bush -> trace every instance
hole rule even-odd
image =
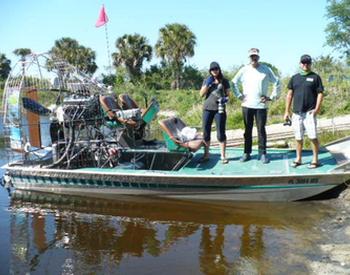
[[[241,109],[239,110],[228,110],[227,125],[227,129],[237,129],[244,128],[244,125],[242,113]]]

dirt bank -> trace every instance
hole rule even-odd
[[[310,262],[308,266],[311,274],[350,274],[350,188],[349,188],[343,192],[338,199],[335,199],[330,202],[338,211],[336,215],[331,217],[322,223],[319,229],[321,234],[324,235],[324,243],[319,244],[319,257],[313,261]]]

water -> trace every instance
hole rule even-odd
[[[0,186],[0,242],[0,274],[7,274],[9,270],[10,254],[10,226],[9,222],[10,218],[10,213],[8,210],[9,203],[8,194],[6,190]]]
[[[8,193],[5,189],[0,186],[0,274],[7,274],[9,270],[10,254],[10,239],[9,234],[10,230],[10,226],[9,222],[10,218],[10,213],[8,209],[9,205],[9,201]],[[7,161],[5,157],[5,152],[0,149],[0,167],[6,163]],[[0,176],[1,178],[4,170],[0,168]],[[0,123],[0,134],[2,134],[2,123]]]
[[[318,202],[274,203],[223,203],[187,202],[172,200],[139,198],[133,199],[123,197],[116,201],[103,200],[42,194],[25,192],[17,193],[9,200],[6,191],[1,187],[0,192],[0,243],[0,262],[1,274],[168,274],[317,274],[324,273],[350,274],[350,211],[349,202],[344,198]],[[335,254],[325,249],[330,246],[341,249]]]

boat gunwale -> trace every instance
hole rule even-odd
[[[29,172],[32,174],[50,172],[55,173],[78,174],[92,175],[96,174],[110,176],[122,176],[141,177],[139,176],[148,177],[162,177],[179,178],[177,177],[186,178],[196,178],[200,179],[205,178],[223,178],[227,179],[230,178],[235,179],[272,178],[287,178],[294,177],[292,178],[307,177],[326,177],[324,176],[350,175],[350,171],[335,170],[338,166],[328,172],[316,173],[285,174],[268,174],[270,175],[265,174],[245,175],[241,174],[229,175],[215,175],[211,174],[201,175],[193,175],[182,173],[179,171],[165,171],[159,172],[159,170],[146,170],[132,169],[114,170],[114,172],[106,171],[109,168],[92,168],[95,169],[105,169],[102,171],[97,170],[91,171],[79,169],[58,169],[44,168],[32,167],[25,167],[4,165],[6,166],[1,167],[7,170]],[[343,165],[339,165],[340,168]],[[147,171],[146,173],[143,171]]]

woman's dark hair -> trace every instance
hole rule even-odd
[[[216,62],[214,61],[210,63],[209,69],[209,73],[211,76],[211,70],[214,68],[218,68],[219,70],[219,74],[217,78],[220,80],[224,79],[223,78],[223,75],[219,64]]]

